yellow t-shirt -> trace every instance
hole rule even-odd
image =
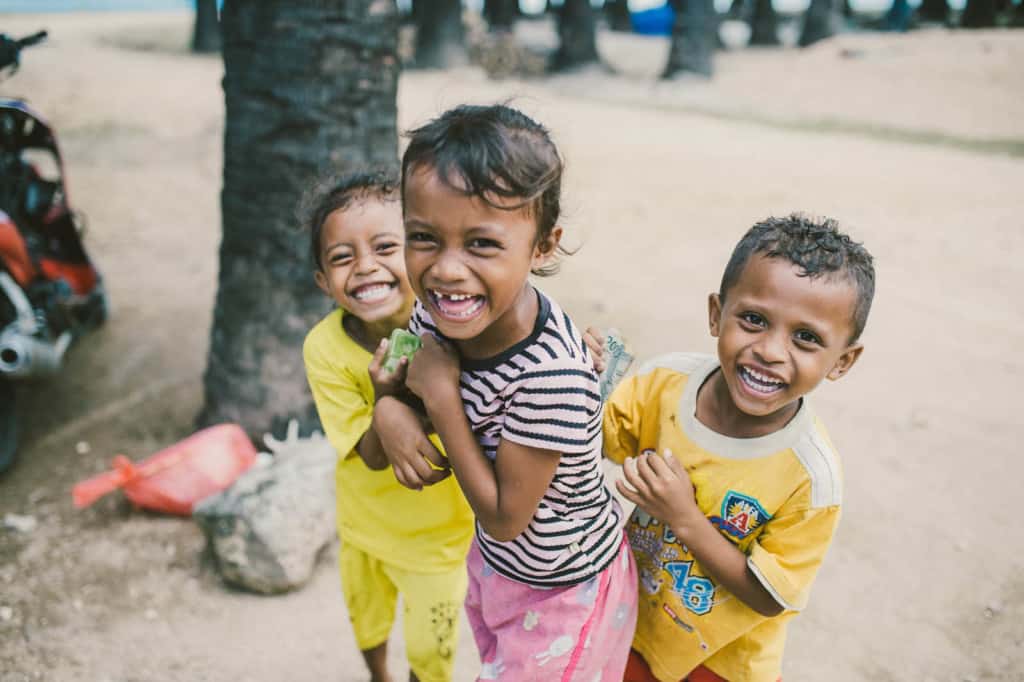
[[[303,348],[307,377],[326,436],[339,455],[336,470],[337,514],[338,532],[341,540],[385,562],[424,573],[448,572],[464,561],[475,528],[472,512],[453,476],[418,492],[400,486],[390,468],[378,471],[369,470],[354,449],[371,424],[374,395],[367,368],[373,356],[348,336],[342,325],[343,311],[337,308],[317,324],[307,335]],[[432,441],[440,449],[440,442],[434,434]]]
[[[695,418],[697,390],[719,363],[712,356],[673,354],[657,358],[615,389],[606,406],[603,425],[605,454],[616,463],[649,449],[661,454],[668,447],[690,474],[698,505],[712,523],[748,557],[748,567],[786,611],[772,619],[756,613],[710,579],[669,528],[637,508],[626,525],[639,573],[639,616],[633,647],[642,654],[659,680],[677,682],[701,663],[730,682],[774,682],[779,678],[787,621],[807,603],[809,590],[832,538],[839,517],[841,498],[841,474],[838,458],[820,422],[813,415],[805,399],[795,417],[781,430],[759,438],[737,439],[717,434]]]

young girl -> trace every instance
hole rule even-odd
[[[418,494],[399,485],[388,466],[379,436],[370,428],[375,399],[396,393],[396,380],[381,368],[389,333],[407,325],[413,301],[403,262],[404,234],[395,178],[380,174],[350,175],[322,195],[311,213],[311,247],[317,285],[340,306],[309,331],[303,349],[307,375],[323,427],[339,456],[336,472],[338,533],[341,539],[339,560],[343,591],[356,638],[374,682],[390,682],[386,664],[387,640],[393,623],[397,594],[403,596],[405,642],[413,680],[444,682],[450,680],[457,641],[459,611],[466,591],[465,557],[472,534],[472,514],[454,479],[444,480],[443,458],[423,433],[419,419],[408,407],[392,409],[382,426],[390,449],[417,458],[425,469],[420,483],[435,484]]]
[[[410,363],[405,383],[421,400],[448,453],[452,469],[477,518],[477,533],[467,561],[470,584],[465,607],[483,663],[480,679],[621,681],[636,620],[636,569],[622,530],[622,512],[606,487],[601,467],[601,405],[597,377],[580,333],[556,303],[529,284],[528,275],[550,273],[562,231],[557,225],[562,162],[545,129],[519,111],[499,105],[486,107],[460,106],[413,132],[402,162],[407,274],[418,299],[409,329],[422,334],[424,345]],[[392,458],[396,476],[405,476],[406,462]],[[385,399],[377,410],[389,411],[398,401]]]

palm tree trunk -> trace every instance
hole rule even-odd
[[[297,417],[306,428],[317,421],[304,376],[301,346],[306,331],[329,309],[329,302],[312,284],[306,239],[296,228],[296,209],[301,197],[327,172],[341,172],[368,165],[397,165],[396,93],[399,68],[397,56],[397,11],[393,0],[226,0],[222,15],[225,95],[224,179],[221,197],[223,226],[219,277],[208,362],[204,378],[205,404],[196,421],[201,426],[227,421],[240,423],[252,437],[269,430],[281,434],[288,418]]]
[[[923,0],[917,11],[918,18],[923,21],[938,22],[945,24],[949,19],[949,8],[947,0]]]
[[[468,60],[462,18],[462,5],[460,0],[414,0],[413,4],[416,27],[416,44],[414,61],[417,68],[431,68],[442,69],[466,64]]]
[[[815,43],[833,36],[841,30],[842,24],[842,16],[841,9],[836,0],[812,0],[805,14],[803,28],[798,43],[800,47],[806,47]]]
[[[691,73],[707,77],[711,76],[713,72],[714,31],[717,24],[717,18],[712,0],[674,0],[672,4],[675,10],[675,16],[668,59],[661,79],[671,79],[684,73]]]
[[[196,13],[192,44],[192,52],[203,53],[211,53],[220,51],[221,40],[217,6],[217,0],[196,0]]]
[[[596,45],[596,18],[589,0],[566,0],[558,12],[558,32],[560,40],[559,48],[549,60],[549,70],[555,72],[569,70],[600,63]]]
[[[485,0],[483,8],[483,15],[488,25],[490,31],[498,33],[507,33],[512,32],[519,13],[518,0]]]
[[[751,23],[751,30],[750,45],[767,46],[779,46],[781,42],[778,37],[778,23],[777,14],[770,0],[754,0],[754,8]]]
[[[632,22],[627,0],[607,0],[604,5],[605,16],[612,31],[628,32],[632,31]]]
[[[967,0],[961,19],[961,26],[965,28],[983,28],[994,27],[996,24],[996,4],[995,0]]]

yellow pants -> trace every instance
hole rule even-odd
[[[342,588],[358,647],[363,651],[377,647],[386,641],[394,623],[397,596],[401,594],[403,602],[403,627],[407,656],[411,669],[422,682],[450,682],[458,638],[459,617],[467,589],[467,576],[464,563],[446,573],[431,574],[418,572],[384,562],[343,542],[339,554]]]

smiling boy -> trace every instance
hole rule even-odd
[[[875,288],[871,254],[838,230],[833,220],[815,220],[797,214],[756,223],[737,244],[724,273],[719,291],[709,296],[710,333],[718,339],[716,357],[677,353],[656,358],[612,392],[604,416],[605,456],[626,466],[618,490],[637,505],[627,529],[638,566],[640,584],[639,617],[625,682],[680,681],[773,682],[780,678],[786,624],[807,602],[809,589],[833,536],[840,515],[841,475],[837,454],[805,396],[824,379],[837,380],[851,370],[864,348],[858,340],[865,325]]]

